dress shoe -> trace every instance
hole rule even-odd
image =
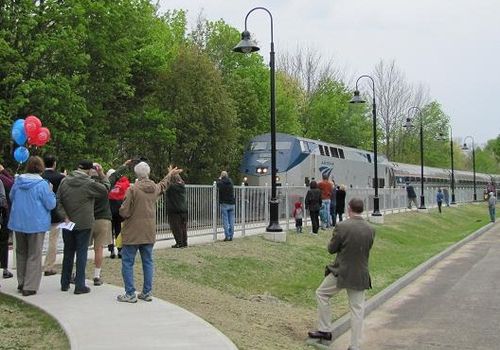
[[[61,291],[65,292],[69,290],[69,286],[61,286]]]
[[[36,293],[36,291],[32,290],[22,290],[22,296],[28,296],[35,295]]]
[[[53,270],[48,270],[50,271],[45,271],[44,274],[44,276],[49,276],[57,274],[57,272]]]
[[[332,334],[331,332],[315,331],[309,331],[308,334],[309,338],[317,339],[321,339],[331,341],[332,339]]]
[[[92,290],[89,287],[85,286],[81,289],[77,289],[75,288],[74,294],[85,294],[90,292]]]
[[[13,274],[9,271],[8,270],[4,270],[3,273],[3,278],[5,279],[14,277],[13,276]]]

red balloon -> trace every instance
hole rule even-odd
[[[31,138],[35,137],[38,133],[42,125],[40,119],[35,116],[31,115],[25,119],[25,123],[24,125],[26,134],[28,138],[32,137]]]
[[[37,135],[36,136],[37,146],[42,146],[46,144],[50,139],[51,135],[49,129],[45,127],[41,127],[39,130]]]

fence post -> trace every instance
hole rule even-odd
[[[242,237],[246,236],[245,235],[245,230],[246,210],[246,204],[245,206],[246,198],[246,191],[245,184],[243,183],[240,185],[242,186],[241,195],[241,217],[242,233]]]
[[[288,231],[290,230],[289,225],[289,186],[287,182],[285,185],[285,206],[286,224],[286,230]]]
[[[217,192],[216,181],[213,182],[212,193],[212,219],[213,239],[215,241],[217,241]]]

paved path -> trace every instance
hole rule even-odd
[[[0,292],[15,296],[42,309],[54,317],[62,326],[70,341],[72,350],[99,349],[172,349],[181,350],[185,349],[230,350],[237,349],[235,345],[219,331],[205,321],[184,309],[155,297],[152,302],[146,302],[139,300],[136,304],[120,303],[116,301],[116,295],[123,293],[123,288],[116,287],[108,284],[92,288],[92,282],[86,281],[92,289],[91,293],[82,295],[73,295],[72,288],[67,292],[60,291],[60,274],[48,277],[42,277],[41,287],[36,296],[22,297],[17,291],[17,278],[1,280]]]
[[[458,349],[462,350],[475,349],[491,350],[500,348],[500,224],[497,224],[478,238],[468,243],[438,263],[405,288],[400,291],[388,301],[374,311],[366,318],[362,349],[378,350],[403,349],[413,350]],[[338,350],[348,348],[350,332],[347,332],[332,344],[331,349]]]

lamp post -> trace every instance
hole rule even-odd
[[[249,53],[261,50],[251,38],[250,32],[247,29],[247,21],[250,14],[256,10],[263,10],[268,13],[270,20],[271,37],[270,50],[270,105],[271,109],[270,113],[271,125],[271,198],[269,206],[270,212],[270,221],[269,225],[265,230],[269,232],[281,232],[282,230],[279,224],[279,202],[277,198],[276,173],[277,173],[276,160],[276,127],[275,104],[275,56],[273,34],[273,17],[269,10],[263,7],[255,7],[249,11],[245,17],[245,29],[241,35],[241,40],[233,49],[233,51],[241,53]]]
[[[452,128],[450,124],[449,126],[450,136],[450,146],[451,166],[451,188],[452,194],[451,203],[452,205],[456,204],[455,191],[455,186],[454,167],[454,159],[453,140]],[[445,135],[441,133],[441,136],[445,137]]]
[[[474,189],[473,200],[476,201],[477,201],[476,185],[476,176],[475,157],[475,147],[474,138],[471,136],[466,136],[464,139],[464,143],[462,149],[464,150],[468,150],[468,147],[465,141],[468,137],[469,138],[472,140],[472,151],[473,169],[473,191]]]
[[[360,79],[365,78],[369,78],[372,83],[372,115],[373,137],[374,166],[374,188],[375,192],[374,199],[374,207],[371,216],[382,216],[379,209],[379,203],[378,188],[379,184],[378,177],[378,166],[377,143],[377,130],[376,109],[375,88],[375,84],[374,80],[371,76],[367,75],[361,75],[356,81],[354,94],[352,100],[351,98],[350,103],[365,103],[366,101],[360,97],[360,93],[358,89],[358,83]]]
[[[424,157],[423,134],[423,126],[422,113],[421,108],[413,106],[415,107],[410,107],[408,111],[408,116],[413,109],[417,110],[420,118],[420,154],[421,172],[420,183],[421,181],[421,186],[420,205],[418,209],[426,209],[425,205],[424,188]],[[406,120],[406,125],[403,127],[409,128],[413,126],[411,123],[411,118],[409,117]]]

